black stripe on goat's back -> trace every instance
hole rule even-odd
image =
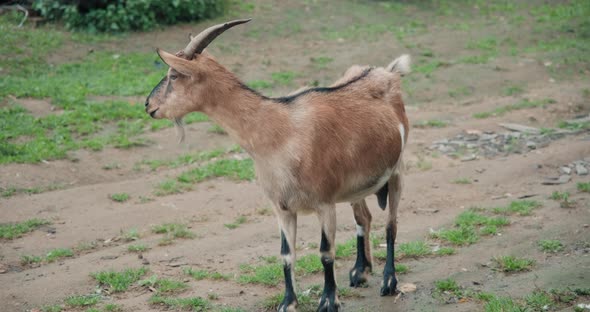
[[[263,95],[257,91],[242,83],[239,83],[243,89],[248,90],[261,97],[265,99],[269,99],[278,103],[287,104],[291,103],[298,98],[306,94],[314,92],[324,93],[333,92],[337,91],[346,87],[366,77],[370,73],[373,68],[367,68],[359,75],[355,77],[347,82],[337,86],[333,87],[321,87],[311,88],[300,92],[293,95],[283,97],[275,98],[270,98]]]
[[[284,104],[289,104],[296,100],[297,98],[310,93],[314,92],[325,93],[334,92],[344,88],[366,77],[370,73],[373,68],[367,68],[359,75],[352,79],[347,82],[337,86],[331,87],[321,87],[311,88],[289,96],[276,98],[271,98],[273,101]]]

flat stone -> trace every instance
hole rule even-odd
[[[465,157],[461,158],[462,163],[463,162],[476,160],[477,158],[475,154],[470,154],[472,155],[469,155]]]
[[[571,168],[564,166],[560,168],[561,173],[569,175],[571,172]]]
[[[587,175],[588,173],[588,169],[587,169],[583,166],[579,164],[577,165],[576,166],[576,173],[581,176],[583,175]]]
[[[537,145],[535,142],[531,141],[527,141],[526,144],[526,146],[530,149],[536,149]]]
[[[541,133],[540,129],[523,125],[510,123],[499,123],[500,126],[512,131],[534,134],[539,134]]]
[[[567,175],[562,175],[558,178],[549,178],[542,182],[543,185],[557,185],[564,184],[570,181],[571,180],[571,176]]]

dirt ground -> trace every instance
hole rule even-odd
[[[405,154],[407,168],[399,212],[398,243],[420,240],[437,245],[428,232],[449,226],[456,216],[470,207],[496,207],[526,195],[543,204],[531,216],[511,217],[511,224],[501,230],[501,235],[489,236],[470,246],[458,247],[456,255],[401,260],[411,271],[398,277],[400,283],[415,283],[417,291],[395,298],[379,296],[383,262],[377,260],[367,288],[356,289],[357,296],[342,299],[344,311],[481,311],[482,304],[474,300],[446,303],[434,297],[434,281],[451,277],[464,287],[520,298],[536,288],[590,287],[590,195],[577,191],[576,182],[588,182],[590,177],[573,175],[571,182],[554,186],[540,184],[547,177],[558,175],[561,166],[590,157],[590,135],[587,131],[557,139],[547,146],[516,154],[467,161],[431,152],[428,148],[433,142],[470,130],[503,132],[498,123],[507,122],[537,127],[554,127],[559,121],[590,113],[590,99],[581,91],[589,86],[588,72],[568,75],[549,69],[544,56],[522,54],[515,56],[499,55],[484,65],[454,63],[438,68],[431,77],[405,78],[406,107],[413,126],[430,119],[448,121],[446,128],[412,128]],[[35,218],[51,220],[52,224],[15,239],[0,242],[0,263],[7,272],[0,274],[1,311],[23,311],[59,302],[70,295],[92,293],[97,286],[90,274],[101,270],[146,267],[155,275],[186,280],[191,287],[182,296],[219,295],[213,304],[260,312],[263,299],[281,292],[284,286],[270,287],[228,281],[190,280],[182,271],[184,266],[239,275],[241,263],[259,264],[261,256],[278,256],[280,246],[275,216],[259,212],[270,205],[255,182],[236,182],[226,179],[212,179],[196,185],[191,192],[161,197],[153,196],[154,185],[196,165],[155,171],[134,169],[136,163],[148,159],[169,160],[186,153],[231,147],[233,143],[227,136],[208,132],[209,122],[187,125],[187,141],[177,145],[172,127],[144,135],[155,143],[125,151],[109,147],[100,152],[76,151],[68,159],[32,164],[0,165],[1,182],[23,188],[58,185],[58,190],[32,195],[21,194],[0,200],[0,222],[15,222]],[[430,12],[414,12],[426,25],[426,31],[404,38],[413,44],[409,49],[387,32],[360,39],[343,35],[335,40],[309,32],[322,27],[319,19],[310,18],[296,34],[270,33],[269,26],[289,24],[308,13],[314,18],[318,4],[269,3],[260,0],[251,14],[255,19],[247,26],[227,32],[214,43],[209,51],[246,81],[262,79],[281,69],[299,72],[292,86],[281,86],[264,93],[282,94],[316,80],[323,85],[335,80],[348,66],[357,63],[382,66],[398,55],[411,50],[419,64],[425,58],[419,52],[428,49],[444,61],[464,54],[467,41],[487,35],[503,36],[515,31],[514,25],[475,20],[472,32],[446,27],[451,18],[446,16],[429,25]],[[153,51],[154,45],[173,51],[185,44],[186,35],[212,22],[175,26],[152,32],[130,35],[124,40],[96,44],[93,49],[136,51]],[[317,252],[320,231],[316,216],[300,216],[297,241],[299,256]],[[125,311],[149,311],[163,309],[149,304],[150,290],[134,286],[130,291],[110,296],[110,301],[122,305]],[[21,264],[22,255],[41,255],[54,248],[70,248],[95,242],[94,249],[76,252],[74,257],[35,266]],[[167,222],[187,223],[197,238],[181,239],[162,247],[157,242],[162,236],[151,232],[151,226]],[[537,260],[534,270],[510,275],[494,270],[490,259],[508,254]],[[556,100],[554,104],[514,111],[482,120],[471,117],[476,112],[490,111],[523,98]],[[349,204],[339,204],[337,241],[342,242],[354,236],[354,219]],[[61,51],[47,57],[56,63],[83,58],[84,44],[66,43]],[[541,253],[536,243],[542,239],[559,239],[566,248],[558,254]],[[386,215],[371,196],[368,200],[376,233],[381,233]],[[341,286],[348,286],[348,274],[355,257],[337,260],[337,280]],[[54,113],[42,100],[20,99],[20,103],[39,116]],[[559,202],[548,198],[553,191],[570,192],[574,208],[561,208]],[[322,282],[321,272],[297,279],[301,291]],[[359,24],[385,20],[386,13],[357,14],[352,21]],[[334,59],[327,67],[318,69],[309,59],[321,55],[329,55]],[[506,95],[500,91],[512,82],[525,86],[522,95]],[[144,243],[151,248],[141,256],[126,250],[129,244]],[[340,7],[331,3],[333,25],[345,26],[349,21],[339,18]],[[133,227],[139,231],[139,241],[126,242],[119,236]],[[108,195],[127,192],[132,199],[123,203],[114,202]],[[223,226],[244,215],[248,221],[233,230]],[[449,96],[449,91],[465,85],[471,91],[458,97]],[[451,182],[464,177],[476,182],[464,185]],[[105,171],[105,165],[115,163],[117,168]],[[427,161],[429,169],[419,164]],[[525,28],[517,33],[524,36]]]

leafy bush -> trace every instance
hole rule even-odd
[[[185,0],[120,0],[84,1],[72,5],[72,1],[62,0],[35,0],[33,7],[42,16],[49,20],[62,20],[68,29],[81,29],[93,32],[122,32],[134,30],[147,30],[159,25],[164,25],[199,20],[213,17],[223,13],[227,2],[223,0],[201,0],[197,1]]]

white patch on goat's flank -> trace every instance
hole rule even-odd
[[[357,232],[357,236],[362,237],[364,236],[364,230],[363,226],[357,224],[356,226]]]
[[[398,127],[401,138],[401,151],[403,151],[405,142],[405,129],[403,123],[400,123]]]

